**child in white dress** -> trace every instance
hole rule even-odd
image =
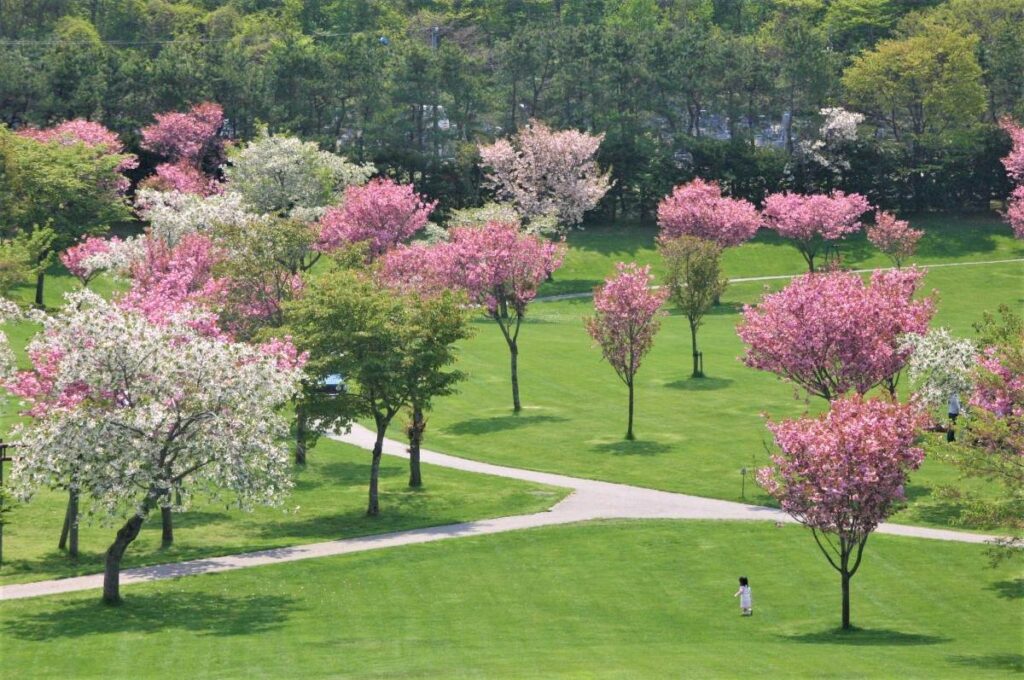
[[[734,595],[734,597],[740,597],[741,616],[752,616],[752,594],[747,577],[742,576],[738,578],[740,586],[738,591]]]

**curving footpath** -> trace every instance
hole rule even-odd
[[[778,509],[668,492],[639,487],[496,465],[424,450],[420,452],[422,463],[572,489],[572,493],[547,511],[531,514],[505,517],[317,543],[123,570],[120,584],[125,585],[295,561],[455,538],[600,519],[685,519],[796,522]],[[0,601],[102,588],[103,574],[91,575],[0,587]],[[928,539],[978,543],[994,540],[995,536],[885,523],[876,530],[880,533]],[[374,447],[374,432],[356,424],[349,433],[331,437],[370,451]],[[385,439],[384,454],[408,458],[404,443]]]

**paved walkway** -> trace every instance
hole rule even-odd
[[[122,585],[245,568],[440,540],[591,520],[616,518],[643,519],[653,518],[795,522],[792,518],[777,509],[655,490],[639,487],[495,465],[424,450],[420,454],[423,463],[572,489],[572,493],[548,511],[525,515],[506,517],[260,551],[250,553],[124,570],[121,575]],[[102,588],[102,573],[85,576],[0,587],[0,601]],[[919,538],[976,543],[992,540],[995,536],[883,523],[877,532]],[[352,432],[332,438],[370,450],[374,442],[374,432],[360,426],[353,426]],[[384,450],[386,454],[408,458],[404,443],[386,439]]]
[[[939,263],[927,265],[916,265],[920,268],[926,270],[936,268],[988,265],[1024,262],[1024,258],[998,260],[943,263]],[[792,279],[807,272],[801,272],[797,274],[776,275],[752,277],[729,278],[729,283],[738,283]],[[593,292],[568,293],[534,298],[537,302],[551,302],[565,300],[592,298]],[[893,270],[893,267],[876,268],[851,270],[855,273],[869,273],[876,270]]]

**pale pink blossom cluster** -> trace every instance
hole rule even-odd
[[[860,216],[872,208],[867,199],[858,193],[846,194],[840,190],[828,195],[824,194],[806,195],[791,193],[777,193],[769,195],[765,200],[762,214],[768,227],[783,237],[793,239],[796,246],[808,263],[810,270],[814,272],[814,259],[823,241],[834,241],[856,232],[861,228]]]
[[[603,356],[627,385],[632,381],[640,366],[641,361],[653,344],[653,339],[660,325],[659,312],[668,294],[668,289],[651,289],[652,278],[649,265],[641,267],[633,263],[617,263],[616,274],[605,281],[604,285],[595,290],[594,301],[595,316],[585,320],[587,331],[601,348]]]
[[[920,468],[925,452],[914,445],[918,432],[927,424],[927,417],[914,406],[854,395],[833,401],[828,412],[816,418],[804,418],[767,424],[782,452],[772,456],[772,466],[757,470],[758,483],[781,504],[782,509],[802,523],[819,531],[835,534],[848,541],[856,543],[866,538],[895,508],[895,504],[903,500],[909,472]]]
[[[486,185],[493,189],[500,201],[510,201],[526,219],[554,214],[565,225],[572,226],[581,222],[584,213],[595,207],[611,186],[610,173],[600,171],[595,157],[605,135],[591,135],[574,130],[554,131],[539,121],[534,120],[512,137],[479,148],[483,167],[489,168],[486,174]]]
[[[124,193],[130,187],[130,181],[122,173],[138,167],[138,158],[132,154],[124,154],[124,147],[118,135],[99,123],[82,119],[73,119],[61,123],[53,127],[42,129],[34,127],[27,127],[18,131],[19,135],[45,143],[57,142],[66,145],[81,144],[97,149],[101,154],[125,155],[116,168],[118,174],[114,181],[115,187],[119,193]]]
[[[346,244],[364,243],[368,245],[367,259],[373,260],[397,245],[409,239],[426,225],[438,201],[428,201],[414,191],[413,185],[404,185],[387,178],[377,178],[362,186],[349,186],[340,205],[328,209],[320,221],[321,231],[318,246],[323,251],[335,250]]]
[[[224,121],[223,110],[219,104],[207,102],[193,106],[188,112],[169,112],[155,114],[156,123],[142,129],[142,148],[169,158],[169,162],[157,165],[156,176],[147,182],[154,188],[166,191],[172,190],[203,195],[218,193],[221,189],[220,184],[213,178],[206,175],[202,170],[204,159],[218,165],[223,159],[223,145],[218,135]]]
[[[906,362],[912,349],[899,340],[906,333],[924,334],[935,308],[932,297],[914,300],[913,296],[924,275],[923,271],[912,269],[875,271],[868,286],[857,274],[842,272],[804,275],[796,278],[781,291],[767,295],[755,306],[744,306],[744,319],[736,331],[747,347],[743,360],[748,366],[772,372],[816,395],[831,400],[852,390],[862,394],[876,386],[893,380]]]
[[[924,235],[923,231],[910,228],[908,221],[897,219],[893,214],[882,211],[877,211],[875,217],[875,223],[867,228],[867,239],[880,250],[891,258],[897,267],[900,267],[904,259],[910,256],[914,253],[918,240]]]
[[[683,235],[694,236],[714,241],[724,248],[739,245],[753,238],[761,224],[761,218],[755,206],[748,201],[723,196],[717,183],[698,178],[687,184],[677,186],[672,193],[661,201],[658,208],[659,239],[671,239]]]
[[[970,405],[982,408],[1002,418],[1024,419],[1024,374],[1013,371],[996,347],[988,347],[978,359],[977,370],[982,379],[977,380],[970,401]],[[1020,453],[1024,457],[1024,449]]]
[[[59,259],[69,272],[79,280],[84,287],[88,286],[91,281],[105,269],[111,249],[119,246],[121,240],[115,236],[110,239],[90,236],[60,254]]]
[[[1011,194],[1007,211],[1007,218],[1010,223],[1016,237],[1020,239],[1024,239],[1024,183],[1015,188]]]

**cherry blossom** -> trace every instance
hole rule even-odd
[[[659,239],[665,240],[684,235],[694,236],[714,241],[723,248],[738,245],[753,238],[761,224],[761,219],[754,205],[744,200],[724,197],[717,183],[698,178],[687,184],[677,186],[670,195],[664,198],[658,206]]]
[[[97,237],[88,237],[60,254],[59,259],[69,272],[79,280],[83,287],[88,287],[89,283],[106,268],[112,248],[117,249],[121,243],[121,239],[114,237],[108,239]]]
[[[901,266],[903,261],[914,253],[917,242],[925,233],[921,230],[916,230],[909,227],[909,222],[905,220],[899,220],[889,212],[877,211],[875,217],[875,223],[867,228],[867,239],[880,250],[891,258],[897,268]]]
[[[629,264],[617,263],[616,275],[607,279],[604,285],[596,289],[594,295],[595,316],[585,319],[586,330],[602,349],[602,354],[628,388],[629,394],[626,440],[634,439],[633,426],[635,377],[643,358],[653,345],[653,338],[660,326],[659,311],[667,296],[668,290],[652,290],[650,284],[653,279],[649,266],[639,267],[634,263]]]
[[[82,144],[96,149],[103,154],[116,155],[123,155],[123,158],[116,168],[117,176],[113,181],[118,192],[123,194],[130,186],[129,178],[122,176],[124,172],[138,167],[138,159],[134,154],[124,154],[124,147],[117,134],[98,123],[81,119],[72,119],[50,128],[41,129],[34,127],[28,127],[17,130],[19,135],[45,143],[58,142],[65,145]]]
[[[846,194],[841,191],[836,191],[829,195],[824,194],[806,195],[791,193],[777,193],[769,195],[765,200],[763,214],[767,226],[786,238],[790,238],[806,261],[811,272],[815,271],[814,260],[826,241],[834,241],[861,229],[860,216],[872,208],[866,198],[858,194]]]

